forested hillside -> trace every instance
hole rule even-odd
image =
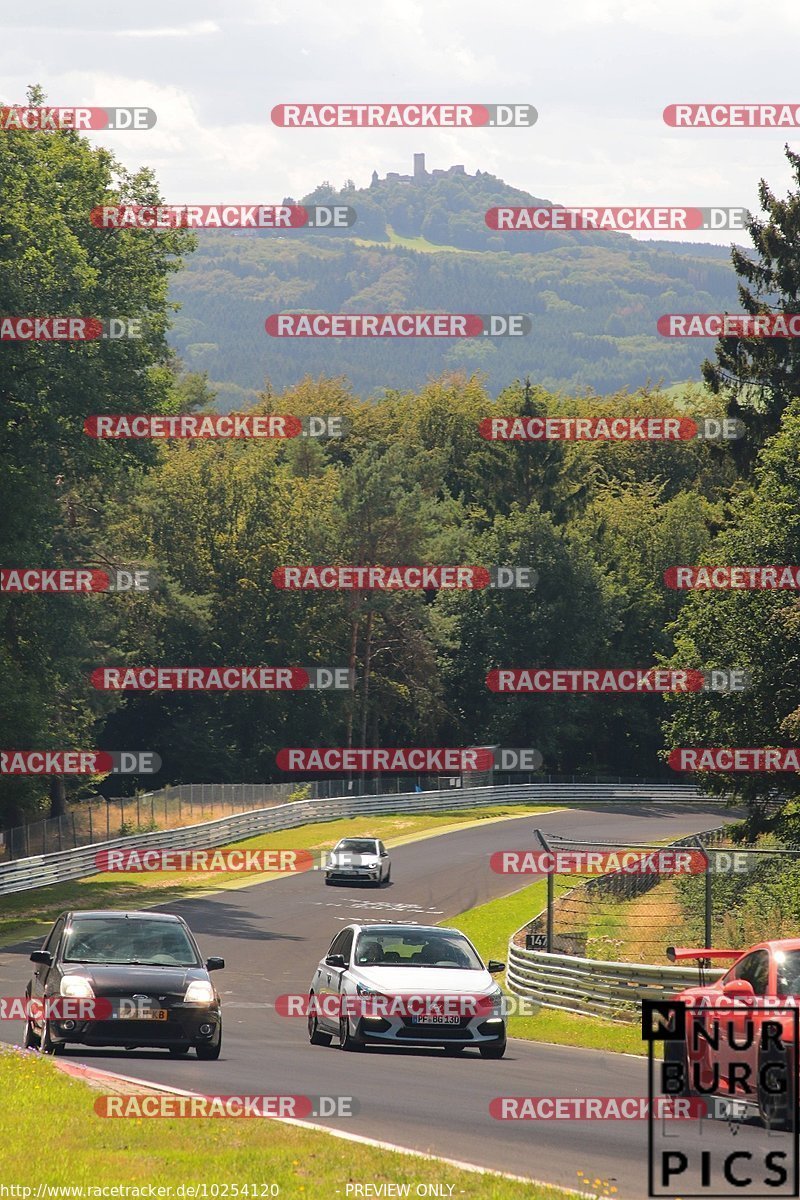
[[[667,312],[735,310],[737,299],[727,248],[720,246],[642,243],[622,233],[499,233],[486,227],[484,215],[491,206],[549,204],[486,173],[474,175],[445,174],[405,180],[380,180],[364,190],[349,184],[337,191],[326,183],[300,199],[307,204],[346,204],[356,209],[359,218],[353,229],[325,235],[307,232],[240,234],[204,231],[190,263],[173,282],[171,294],[181,305],[170,340],[191,369],[208,372],[222,408],[230,409],[252,400],[267,378],[278,389],[327,370],[334,346],[337,370],[364,397],[385,388],[418,387],[443,370],[482,371],[494,396],[511,379],[531,374],[549,390],[610,392],[661,380],[667,384],[695,377],[708,348],[703,339],[665,340],[656,331],[657,318]],[[532,332],[521,338],[443,339],[273,339],[264,334],[264,320],[270,313],[294,310],[337,312],[431,311],[529,314]]]

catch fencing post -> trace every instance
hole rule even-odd
[[[553,937],[554,909],[554,872],[551,871],[547,873],[547,907],[546,930],[546,948],[548,953],[552,953]],[[534,831],[540,843],[545,850],[549,852],[550,848],[542,831],[538,828]]]
[[[703,855],[705,860],[704,885],[704,944],[706,948],[711,948],[713,906],[712,877],[710,869],[710,857],[699,837],[695,837],[695,842]]]

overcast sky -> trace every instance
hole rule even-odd
[[[749,0],[522,0],[490,5],[475,0],[306,0],[301,4],[264,0],[194,1],[190,6],[165,0],[141,0],[135,5],[99,5],[92,0],[40,0],[16,17],[7,9],[0,46],[0,101],[20,104],[30,83],[41,83],[52,105],[144,105],[158,112],[154,130],[88,135],[110,147],[127,167],[152,166],[170,203],[269,203],[308,192],[325,178],[338,187],[347,177],[365,187],[373,170],[409,172],[414,151],[425,151],[428,170],[463,162],[468,172],[489,171],[515,186],[562,204],[757,205],[756,184],[762,175],[781,194],[790,186],[782,145],[800,146],[800,129],[671,129],[662,122],[662,109],[671,102],[800,102],[797,62],[800,14],[798,0],[773,0],[766,12]],[[535,105],[540,118],[533,128],[495,130],[279,129],[269,122],[273,105],[292,101],[523,102]],[[730,241],[724,232],[709,240]]]

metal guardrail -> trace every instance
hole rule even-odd
[[[396,794],[299,801],[234,815],[196,825],[118,838],[65,851],[0,864],[0,896],[82,878],[98,873],[96,857],[101,851],[118,848],[185,849],[211,848],[264,833],[298,827],[307,823],[361,815],[379,815],[385,813],[421,813],[504,804],[555,804],[656,802],[708,803],[708,798],[691,785],[571,784],[528,783],[438,792]]]
[[[636,963],[615,963],[544,952],[527,950],[515,944],[512,939],[509,944],[506,979],[510,990],[517,995],[532,999],[544,1006],[570,1012],[603,1016],[611,1019],[629,1022],[637,1018],[641,999],[663,999],[687,987],[696,986],[698,981],[697,969]],[[718,979],[725,971],[717,969],[704,972],[708,981]]]

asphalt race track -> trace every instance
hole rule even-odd
[[[726,816],[722,807],[675,804],[597,806],[486,824],[392,849],[392,884],[386,888],[326,887],[316,872],[164,907],[182,915],[197,935],[205,955],[224,955],[228,967],[215,978],[223,995],[224,1041],[220,1061],[172,1060],[162,1051],[68,1051],[69,1058],[132,1076],[202,1093],[353,1095],[361,1105],[358,1116],[325,1123],[402,1146],[570,1187],[578,1185],[577,1172],[614,1182],[621,1197],[646,1197],[646,1121],[497,1121],[489,1115],[489,1101],[496,1096],[646,1096],[645,1062],[629,1056],[513,1040],[503,1061],[483,1061],[472,1051],[453,1059],[434,1049],[371,1049],[361,1055],[308,1045],[304,1019],[279,1018],[272,1009],[276,994],[307,991],[314,968],[338,928],[352,920],[383,917],[435,924],[484,901],[519,889],[521,878],[492,873],[488,858],[494,850],[534,846],[533,828],[591,839],[612,838],[646,841],[680,836],[718,825]],[[0,955],[0,995],[21,997],[31,969],[26,956],[39,942],[8,946]],[[765,1145],[766,1132],[751,1122],[738,1129],[735,1149]],[[727,1122],[702,1122],[705,1145],[732,1136]],[[0,1038],[20,1044],[22,1023],[3,1022]]]

